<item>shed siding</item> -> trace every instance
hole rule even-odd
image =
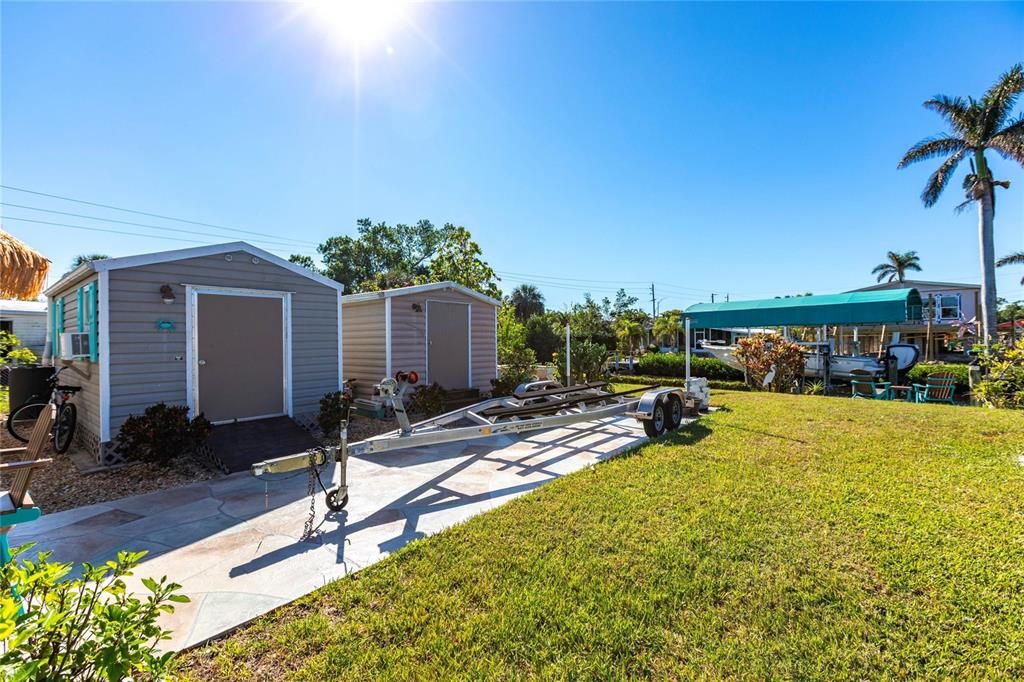
[[[62,360],[58,357],[54,359],[54,365],[67,367],[60,379],[63,384],[81,386],[82,390],[74,396],[73,400],[77,410],[77,430],[82,430],[81,437],[75,436],[89,448],[95,447],[99,443],[100,425],[100,376],[99,363],[106,360],[101,357],[96,364],[85,358],[70,360]],[[61,298],[64,302],[64,332],[78,331],[77,290],[89,283],[98,281],[95,274],[72,287],[57,293],[51,299],[54,303]]]
[[[416,371],[429,381],[427,370],[426,321],[428,300],[467,303],[471,304],[471,351],[472,387],[489,392],[492,387],[490,381],[496,377],[495,306],[456,291],[435,290],[417,294],[397,295],[392,298],[392,371]],[[464,386],[452,386],[444,388],[455,389],[467,388]],[[413,304],[418,304],[421,312],[414,311]]]
[[[47,313],[7,310],[0,304],[0,320],[11,321],[13,334],[19,339],[21,345],[29,349],[39,357],[43,356],[46,338],[46,327]]]
[[[345,304],[343,312],[343,351],[345,379],[355,379],[355,396],[368,399],[372,396],[372,387],[384,377],[386,369],[385,340],[385,301],[379,301]]]
[[[236,251],[228,262],[222,254],[114,270],[109,272],[110,342],[110,404],[111,434],[115,433],[129,415],[139,413],[148,406],[161,401],[173,404],[186,404],[186,300],[184,284],[257,289],[292,292],[292,389],[293,413],[297,415],[316,413],[320,397],[338,387],[337,336],[337,291],[278,266],[261,260],[253,264],[251,254]],[[165,284],[170,285],[176,296],[172,304],[162,303],[159,289]],[[169,331],[158,329],[157,322],[162,320],[173,321],[175,329]],[[259,371],[259,359],[252,358],[251,371]]]

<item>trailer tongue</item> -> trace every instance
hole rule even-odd
[[[328,508],[339,512],[348,503],[347,457],[508,434],[516,434],[559,427],[621,415],[631,416],[641,422],[647,435],[652,438],[679,427],[685,414],[707,409],[710,396],[706,378],[688,378],[685,388],[646,386],[622,392],[608,392],[606,383],[589,383],[565,387],[554,381],[541,381],[519,386],[512,396],[493,398],[416,423],[410,423],[404,403],[405,391],[419,379],[414,372],[401,372],[394,378],[386,378],[374,390],[385,408],[397,418],[399,429],[354,443],[347,442],[347,418],[342,422],[339,441],[336,445],[252,464],[251,471],[256,476],[294,471],[309,467],[311,484],[322,467],[334,464],[331,488],[325,488]]]

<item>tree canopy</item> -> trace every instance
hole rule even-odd
[[[317,247],[323,264],[319,267],[309,255],[291,255],[290,261],[319,272],[345,285],[346,292],[354,293],[449,280],[496,298],[501,296],[497,274],[482,258],[482,250],[467,228],[447,223],[440,229],[424,218],[413,225],[401,224],[390,225],[384,222],[373,223],[368,217],[357,221],[357,234],[331,237]]]
[[[535,285],[523,283],[516,287],[512,292],[509,298],[509,303],[514,307],[516,315],[520,321],[525,321],[536,315],[543,314],[545,310],[544,296]]]

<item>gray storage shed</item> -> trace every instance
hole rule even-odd
[[[76,397],[81,444],[94,451],[102,464],[116,459],[109,445],[126,418],[158,402],[188,405],[193,414],[204,413],[214,424],[287,415],[303,421],[317,414],[321,396],[342,386],[341,326],[343,285],[242,241],[224,244],[88,262],[68,274],[45,292],[49,300],[48,349],[55,365],[70,367],[62,376],[63,383],[81,385],[83,389]]]
[[[24,347],[28,348],[39,357],[43,355],[46,333],[46,313],[47,307],[45,301],[27,301],[3,299],[0,303],[0,330],[12,333],[16,336]]]
[[[496,326],[499,301],[451,281],[342,296],[346,323],[343,335],[344,370],[346,379],[356,379],[355,389],[357,397],[370,398],[374,384],[401,371],[416,371],[422,384],[437,383],[447,390],[474,388],[484,391],[491,391],[491,380],[497,377],[497,355]]]

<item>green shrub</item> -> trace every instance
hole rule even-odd
[[[604,373],[603,367],[608,354],[606,346],[584,339],[572,338],[570,347],[571,355],[570,369],[572,377],[565,377],[565,365],[564,352],[556,352],[553,357],[553,363],[555,371],[555,378],[565,386],[600,380]]]
[[[163,679],[174,652],[156,652],[156,645],[171,635],[156,623],[160,614],[174,612],[173,603],[187,603],[190,598],[178,592],[180,585],[161,579],[143,578],[142,582],[149,594],[141,598],[128,592],[123,577],[130,576],[146,552],[119,552],[116,560],[97,567],[83,563],[81,578],[68,579],[72,565],[49,561],[50,552],[42,552],[36,561],[22,560],[18,557],[32,546],[27,545],[14,550],[15,558],[0,569],[0,641],[3,645],[0,655],[0,680],[90,680]]]
[[[685,354],[658,353],[644,355],[637,364],[637,373],[649,376],[685,377]],[[732,367],[716,358],[707,358],[691,357],[691,376],[711,379],[731,381],[739,381],[743,379],[743,372]]]
[[[1018,409],[1024,408],[1024,338],[1013,345],[997,343],[979,354],[979,361],[984,372],[984,379],[974,387],[974,394],[987,405],[992,407]]]
[[[417,387],[410,397],[408,407],[410,412],[429,417],[443,413],[448,397],[447,391],[437,383],[435,382],[428,386],[426,385]]]
[[[318,425],[325,438],[336,437],[340,429],[340,425],[343,420],[348,420],[349,412],[353,396],[351,388],[325,394],[320,400],[318,413],[316,419]]]
[[[128,459],[165,464],[180,456],[195,453],[208,437],[213,425],[201,414],[190,420],[187,406],[170,406],[161,402],[146,408],[142,416],[134,415],[129,417],[119,431],[115,450]]]
[[[907,381],[910,383],[925,384],[929,374],[941,372],[950,372],[956,376],[956,392],[961,394],[969,392],[969,366],[964,364],[934,363],[922,363],[914,366],[907,373]]]
[[[5,331],[0,331],[0,362],[16,366],[33,365],[39,360],[34,352],[22,345],[21,342],[15,334]]]
[[[536,363],[536,354],[527,344],[527,327],[517,319],[515,308],[509,304],[499,309],[497,323],[497,340],[498,362],[501,367],[499,378],[491,380],[493,395],[499,396],[511,394],[517,386],[532,379],[533,375],[533,368]]]
[[[685,377],[663,377],[639,375],[619,374],[611,376],[611,381],[631,384],[685,387]],[[746,391],[750,390],[744,381],[707,379],[710,389]]]

